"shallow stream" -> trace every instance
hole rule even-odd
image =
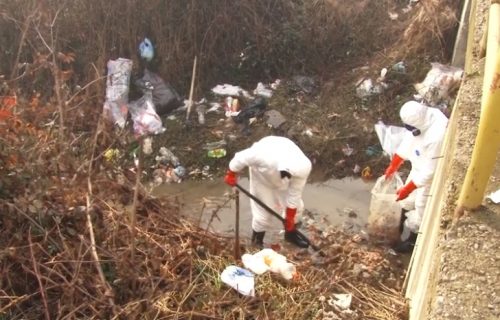
[[[303,197],[306,210],[301,220],[303,228],[310,223],[320,228],[331,225],[342,228],[347,231],[359,232],[366,227],[369,212],[370,192],[374,182],[366,182],[360,179],[345,178],[341,180],[332,179],[324,182],[307,184],[304,190]],[[176,199],[181,205],[181,214],[191,221],[211,231],[220,233],[230,236],[235,234],[235,214],[236,210],[235,201],[228,197],[234,191],[220,179],[215,180],[197,181],[185,181],[181,183],[165,184],[155,189],[153,194],[158,197],[165,197]],[[251,235],[251,216],[248,196],[240,192],[240,237],[248,239]],[[274,218],[273,229],[266,233],[265,242],[273,242],[279,240],[283,224]],[[242,177],[238,183],[248,191],[248,179]]]

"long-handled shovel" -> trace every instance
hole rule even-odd
[[[257,203],[267,211],[275,217],[279,219],[283,224],[285,223],[285,219],[259,199],[252,194],[247,190],[238,184],[234,185],[242,192]],[[321,256],[325,255],[318,246],[314,245],[301,231],[297,230],[296,231],[298,236],[300,237],[311,246],[313,250],[317,251]]]
[[[240,259],[241,255],[240,251],[239,230],[239,218],[240,213],[239,196],[239,192],[237,189],[234,191],[235,199],[235,208],[236,212],[235,223],[235,237],[234,252],[234,256],[236,260]]]

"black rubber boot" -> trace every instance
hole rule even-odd
[[[253,230],[252,231],[252,240],[251,238],[252,245],[257,246],[255,247],[263,248],[264,244],[263,243],[263,239],[265,235],[265,231],[261,232],[257,232]]]
[[[395,251],[399,253],[411,253],[415,245],[417,237],[417,233],[415,233],[411,232],[409,237],[408,239],[397,244],[394,248]]]
[[[285,234],[285,240],[301,248],[308,248],[309,245],[307,241],[305,241],[302,237],[297,234],[296,230],[292,230],[294,231],[286,231]]]
[[[401,209],[401,215],[399,229],[399,230],[400,235],[403,231],[404,225],[405,220],[407,219],[406,214],[406,213],[410,211],[409,210]]]

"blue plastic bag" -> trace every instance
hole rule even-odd
[[[145,39],[140,43],[139,48],[140,57],[147,61],[151,61],[153,59],[154,55],[154,50],[152,42],[147,38],[143,38]]]

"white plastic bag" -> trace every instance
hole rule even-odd
[[[108,74],[107,72],[106,89],[106,99],[104,105],[104,113],[106,117],[121,128],[125,126],[126,119],[128,114],[127,104],[128,100],[129,84],[132,67],[132,61],[128,59],[120,58],[116,60],[109,60],[107,64]]]
[[[133,122],[133,128],[135,136],[140,136],[148,134],[157,134],[165,131],[165,128],[163,127],[161,119],[156,112],[152,99],[151,92],[146,92],[144,96],[137,100],[129,103],[128,105],[131,115]]]
[[[444,100],[448,99],[451,93],[460,86],[460,82],[463,74],[463,70],[455,67],[443,65],[439,63],[431,63],[431,69],[427,74],[423,81],[414,85],[415,88],[419,94],[430,106],[435,106]]]
[[[394,243],[398,241],[400,236],[399,229],[401,218],[401,205],[396,200],[396,191],[403,186],[403,182],[398,173],[395,173],[392,178],[386,180],[384,176],[379,177],[371,191],[370,211],[368,219],[368,234],[372,237],[384,243]]]
[[[233,265],[232,265],[225,268],[225,270],[221,274],[221,278],[222,282],[228,285],[242,294],[248,296],[255,296],[254,281],[254,274],[247,270]]]
[[[389,126],[384,124],[384,123],[380,121],[374,125],[375,131],[377,135],[383,150],[390,156],[394,154],[399,146],[406,132],[408,132],[404,127],[394,126]]]
[[[242,257],[242,261],[245,267],[249,269],[253,272],[259,275],[269,271],[280,274],[283,278],[287,280],[291,280],[296,273],[296,267],[291,263],[287,262],[286,257],[280,254],[269,248],[266,248],[252,255],[250,254],[244,254]]]

